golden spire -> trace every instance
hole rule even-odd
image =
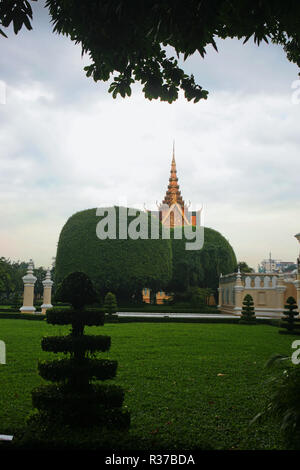
[[[184,202],[182,198],[181,193],[179,189],[177,173],[175,157],[175,143],[173,140],[173,150],[172,157],[171,168],[168,187],[165,197],[163,201],[163,204],[167,204],[169,207],[175,203],[178,203],[183,209],[184,207]]]

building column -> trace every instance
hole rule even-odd
[[[47,270],[45,281],[44,279],[43,284],[44,288],[43,297],[43,303],[41,307],[42,311],[42,314],[46,314],[47,309],[51,309],[53,306],[51,303],[51,298],[53,282],[51,279],[51,276],[50,269]]]
[[[298,309],[299,314],[300,312],[300,275],[298,272],[297,276],[297,280],[295,281],[294,282],[296,288],[297,294],[297,300],[296,298]]]
[[[35,309],[33,305],[34,297],[34,286],[37,279],[33,274],[33,268],[34,270],[33,262],[31,259],[28,266],[27,274],[23,277],[24,288],[23,301],[23,305],[20,309],[21,313],[34,313],[36,309]]]
[[[284,283],[284,276],[281,270],[280,270],[279,274],[276,288],[277,294],[277,303],[276,308],[281,311],[281,314],[283,314],[284,306],[285,305],[284,298],[284,294],[286,290],[286,287]]]
[[[217,288],[218,292],[218,303],[217,308],[220,309],[222,305],[222,288],[220,287]]]
[[[236,283],[234,287],[235,295],[235,300],[234,313],[240,315],[242,310],[243,294],[244,290],[244,286],[243,286],[241,277],[240,268],[238,268],[238,272],[236,278]]]

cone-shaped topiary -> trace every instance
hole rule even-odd
[[[103,309],[105,314],[106,313],[109,315],[111,315],[117,312],[118,307],[117,304],[116,296],[112,292],[108,292],[105,297]]]
[[[111,379],[115,377],[117,368],[117,361],[92,357],[96,352],[109,350],[111,342],[110,336],[90,335],[84,335],[84,326],[99,326],[104,324],[104,314],[93,311],[84,310],[84,304],[94,301],[96,294],[89,278],[83,272],[69,274],[64,280],[60,288],[59,297],[61,301],[72,303],[73,309],[61,311],[53,309],[47,311],[46,319],[49,324],[71,325],[70,335],[62,336],[43,337],[41,345],[44,351],[68,354],[70,358],[60,358],[56,360],[39,362],[38,366],[39,374],[45,379],[56,384],[40,386],[32,391],[32,399],[33,407],[39,410],[37,415],[44,422],[67,424],[75,427],[90,426],[126,428],[130,422],[130,416],[128,412],[121,410],[125,392],[119,387],[114,385],[97,384],[93,381]]]
[[[243,303],[243,307],[241,312],[241,316],[240,323],[245,324],[255,324],[256,317],[255,316],[255,311],[253,299],[251,295],[247,294],[244,298]]]
[[[297,311],[298,307],[296,301],[291,295],[286,301],[286,302],[283,313],[285,316],[282,320],[281,324],[280,326],[286,330],[280,330],[280,333],[289,333],[294,334],[296,329],[300,329],[300,324],[298,320],[294,317],[298,316],[299,312]]]

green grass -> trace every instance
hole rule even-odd
[[[276,423],[268,421],[248,428],[249,422],[266,403],[269,391],[265,383],[265,373],[263,366],[270,356],[275,353],[290,355],[293,336],[278,335],[278,328],[265,325],[248,326],[242,325],[218,324],[135,323],[119,324],[106,324],[103,328],[86,328],[87,332],[112,335],[112,346],[109,354],[103,354],[119,361],[118,373],[114,383],[122,385],[126,393],[125,405],[130,409],[132,419],[131,434],[137,438],[163,443],[172,448],[176,444],[187,447],[200,446],[204,442],[210,443],[213,448],[228,449],[267,449],[282,448],[281,438]],[[7,350],[7,365],[0,365],[0,433],[14,433],[23,427],[26,416],[31,410],[31,389],[44,382],[37,373],[37,360],[58,356],[41,351],[40,342],[43,335],[65,334],[69,328],[49,326],[45,321],[33,321],[0,319],[0,339],[6,342]]]

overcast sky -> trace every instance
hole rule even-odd
[[[183,197],[197,208],[203,204],[204,224],[221,232],[231,243],[239,260],[243,260],[254,267],[271,252],[273,258],[295,261],[299,250],[294,235],[300,231],[300,135],[299,131],[300,105],[293,100],[292,84],[298,77],[298,67],[288,62],[281,47],[263,44],[259,48],[251,42],[245,45],[235,40],[218,41],[219,53],[210,48],[204,60],[197,54],[183,64],[186,71],[194,74],[197,82],[210,92],[208,99],[195,104],[187,102],[182,96],[173,104],[146,100],[137,84],[131,98],[114,100],[107,92],[108,85],[94,82],[85,76],[83,68],[89,61],[81,56],[81,49],[65,37],[53,34],[47,13],[39,2],[34,8],[33,31],[23,31],[16,36],[10,31],[8,39],[0,38],[0,80],[6,84],[6,104],[0,104],[0,255],[15,260],[33,259],[36,266],[48,266],[55,255],[59,234],[65,222],[76,211],[111,204],[145,205],[149,208],[163,200],[167,187],[174,139],[179,182]]]

